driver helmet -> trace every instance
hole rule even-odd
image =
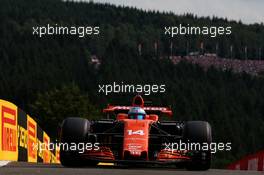
[[[146,113],[142,108],[138,107],[133,107],[129,110],[128,114],[128,118],[131,119],[136,119],[141,120],[145,119]]]

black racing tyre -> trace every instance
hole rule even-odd
[[[185,123],[184,130],[183,135],[184,133],[184,138],[187,142],[188,143],[200,143],[200,144],[204,143],[211,144],[212,140],[212,138],[211,127],[209,123],[204,121],[190,121]],[[211,163],[211,151],[209,150],[198,150],[196,151],[192,151],[192,153],[191,162],[185,167],[189,170],[206,170],[210,169]]]
[[[81,143],[85,143],[89,140],[87,140],[88,134],[90,130],[90,123],[87,119],[79,118],[68,118],[63,121],[61,128],[61,134],[60,132],[61,139],[60,139],[62,144],[60,145],[60,161],[63,166],[71,167],[80,166],[84,166],[85,164],[90,165],[88,164],[96,165],[96,162],[89,162],[82,160],[78,151],[77,149],[76,151],[70,150],[66,150],[64,145],[63,149],[63,144],[68,144],[69,146],[73,143],[76,144]]]

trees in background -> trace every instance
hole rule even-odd
[[[164,94],[145,96],[156,104],[172,105],[174,113],[173,120],[207,120],[212,124],[214,137],[216,142],[232,142],[232,153],[226,152],[217,155],[218,166],[222,166],[231,161],[243,155],[263,149],[264,143],[263,137],[264,113],[264,78],[255,77],[245,74],[234,74],[230,71],[220,71],[212,68],[205,72],[201,67],[184,62],[174,65],[166,58],[171,55],[170,44],[173,43],[173,55],[185,55],[189,52],[196,51],[203,40],[206,52],[213,52],[218,44],[218,54],[223,57],[228,57],[244,59],[244,49],[247,45],[248,53],[248,59],[257,59],[257,49],[264,47],[264,24],[245,25],[224,19],[212,18],[198,18],[190,14],[179,16],[169,13],[147,12],[126,7],[117,7],[109,5],[79,2],[64,2],[56,0],[0,0],[0,98],[8,100],[13,102],[33,116],[49,134],[55,137],[57,126],[65,117],[76,116],[90,118],[101,116],[100,110],[109,103],[129,103],[134,94],[111,94],[107,96],[98,93],[98,84],[118,82],[141,84],[166,84],[166,90]],[[179,36],[172,39],[163,35],[163,27],[169,25],[177,25],[181,23],[200,26],[205,25],[226,26],[231,25],[233,33],[230,37],[221,37],[211,38],[200,36]],[[32,27],[45,25],[49,24],[53,25],[94,26],[100,26],[100,35],[81,38],[74,36],[44,36],[40,38],[32,34]],[[99,68],[92,66],[91,61],[92,55],[101,61]],[[139,44],[142,48],[142,54],[138,53]],[[230,51],[232,45],[232,57]],[[260,53],[264,54],[264,48]],[[155,52],[155,42],[157,48]]]
[[[44,93],[39,93],[36,99],[31,106],[31,107],[40,126],[43,126],[43,129],[49,133],[51,137],[56,138],[57,136],[57,130],[59,125],[65,118],[70,117],[80,117],[84,118],[95,119],[99,117],[100,113],[99,109],[92,105],[87,94],[83,94],[80,90],[77,85],[73,84],[68,84],[70,85],[65,85],[60,88],[56,88],[48,91]]]

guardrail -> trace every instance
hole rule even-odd
[[[53,148],[48,148],[48,146],[51,141],[50,137],[41,129],[37,122],[22,110],[12,103],[0,99],[0,160],[20,161],[31,162],[55,163],[59,163],[59,147]]]
[[[264,171],[264,150],[255,154],[249,155],[236,162],[233,163],[228,166],[227,169],[234,170],[251,170],[260,171]]]

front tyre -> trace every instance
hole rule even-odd
[[[88,162],[82,159],[80,155],[79,150],[74,150],[66,149],[67,147],[64,145],[67,144],[69,149],[71,144],[87,143],[88,139],[88,134],[90,131],[90,123],[87,119],[79,118],[67,118],[62,122],[60,137],[61,135],[60,155],[60,161],[63,166],[71,167],[89,165],[95,165],[98,163],[90,161]]]
[[[184,127],[184,137],[188,142],[189,143],[197,143],[201,144],[206,143],[210,146],[212,139],[211,127],[209,123],[208,122],[200,121],[190,121],[186,123]],[[211,163],[211,153],[210,149],[208,150],[200,150],[192,151],[191,160],[191,162],[185,167],[189,170],[206,170],[210,169]]]

